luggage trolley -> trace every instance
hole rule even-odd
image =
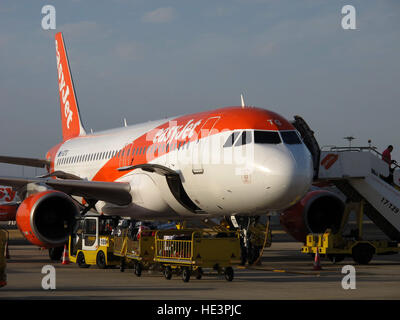
[[[114,255],[121,257],[120,269],[122,272],[127,268],[133,268],[134,272],[137,276],[141,276],[142,270],[149,269],[152,264],[154,264],[154,242],[155,230],[143,229],[143,227],[133,227],[130,222],[122,222],[117,228],[114,237]]]
[[[196,274],[196,279],[201,279],[204,268],[210,268],[215,270],[220,274],[223,270],[226,281],[233,281],[234,273],[232,265],[240,262],[240,240],[238,232],[217,232],[210,230],[204,230],[184,229],[182,230],[167,230],[157,231],[155,235],[155,246],[154,261],[159,263],[162,267],[165,279],[171,279],[173,270],[182,275],[183,282],[188,282],[192,273]]]

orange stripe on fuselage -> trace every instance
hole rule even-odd
[[[126,153],[132,151],[132,148],[141,148],[146,147],[146,152],[141,154],[128,157],[128,165],[145,164],[175,149],[175,142],[177,146],[202,138],[200,130],[207,120],[214,117],[220,117],[213,129],[207,136],[221,132],[242,129],[271,130],[275,131],[282,130],[295,130],[295,128],[283,117],[273,112],[263,109],[247,107],[246,108],[236,107],[228,107],[208,112],[197,113],[176,118],[163,124],[144,134],[133,141],[120,151],[126,158]],[[116,156],[109,160],[97,173],[92,180],[95,181],[115,181],[127,173],[116,170],[120,165],[120,157]],[[156,148],[156,152],[147,153],[148,148],[153,145],[158,146],[162,146],[162,148]],[[170,150],[171,145],[173,149]]]

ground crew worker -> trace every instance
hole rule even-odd
[[[389,164],[390,167],[392,163],[391,156],[391,152],[393,151],[393,147],[394,146],[390,145],[383,151],[382,156],[382,160],[383,160]]]
[[[390,145],[383,151],[382,156],[382,160],[389,164],[389,171],[390,171],[389,175],[387,179],[385,179],[388,183],[392,183],[393,181],[393,173],[394,169],[391,168],[391,164],[395,161],[391,160],[391,152],[393,151],[393,147],[394,146]]]

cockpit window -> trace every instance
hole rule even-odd
[[[254,141],[257,145],[257,143],[262,144],[278,144],[282,142],[278,132],[268,131],[254,131]]]
[[[280,131],[281,135],[284,142],[284,143],[289,144],[301,144],[301,141],[298,135],[295,131]]]
[[[239,146],[251,143],[252,141],[252,132],[248,131],[243,131],[243,132],[241,136],[237,141],[235,145],[235,146]]]
[[[231,134],[225,143],[223,147],[226,148],[224,147],[229,147],[233,146],[233,145],[237,138],[240,133],[241,132],[235,132]]]

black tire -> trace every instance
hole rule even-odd
[[[357,244],[352,250],[352,256],[355,263],[363,265],[368,264],[371,260],[375,252],[375,249],[370,244],[364,243],[360,243],[362,244]]]
[[[225,268],[225,270],[224,275],[226,280],[228,281],[232,281],[234,277],[234,272],[232,267],[229,267]]]
[[[83,252],[79,252],[78,257],[77,255],[77,260],[76,260],[79,267],[82,268],[88,268],[91,266],[87,264],[86,263],[85,258]]]
[[[97,268],[103,269],[107,268],[106,258],[104,253],[101,249],[97,254],[96,261],[96,265],[99,267]]]
[[[48,250],[49,254],[49,258],[53,261],[61,261],[61,260],[63,253],[64,247],[57,247],[53,248],[49,248]]]
[[[203,275],[203,271],[201,267],[200,266],[197,270],[197,272],[196,279],[199,280],[201,279]]]
[[[120,272],[124,272],[126,267],[126,264],[124,259],[122,258],[121,257],[120,266]]]
[[[184,267],[182,271],[182,280],[185,282],[189,282],[191,274],[190,269],[188,267]]]
[[[327,256],[330,261],[334,264],[338,263],[344,260],[345,259],[345,255],[341,254],[328,254]]]
[[[172,270],[170,266],[166,266],[164,270],[164,275],[165,279],[170,280],[172,277]]]
[[[142,274],[142,265],[140,263],[136,263],[134,268],[134,272],[137,277],[140,277]]]

